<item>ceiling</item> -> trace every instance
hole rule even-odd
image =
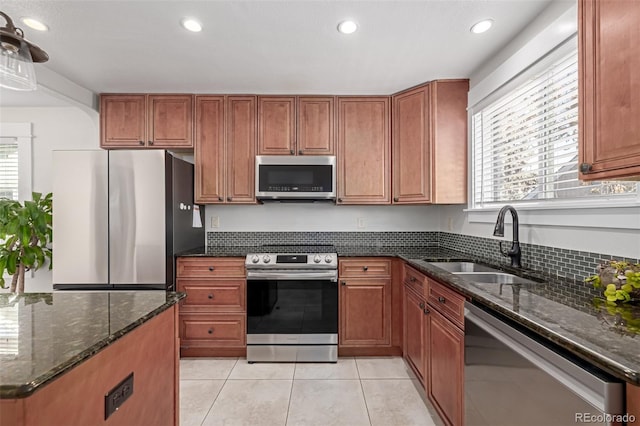
[[[123,1],[3,0],[1,8],[23,29],[27,38],[48,52],[51,59],[45,64],[36,64],[36,70],[45,66],[93,92],[152,92],[286,94],[389,94],[432,79],[467,77],[513,38],[549,4],[550,0],[463,0],[430,1],[388,0],[369,1],[303,0],[273,1],[177,1],[137,0]],[[49,32],[39,32],[25,26],[20,20],[24,15],[40,19],[49,26]],[[183,17],[195,17],[204,25],[201,33],[189,33],[179,25]],[[489,32],[479,35],[470,33],[471,25],[484,18],[491,18],[496,22]],[[336,25],[345,18],[358,22],[359,30],[350,36],[337,33]]]

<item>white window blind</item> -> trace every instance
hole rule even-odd
[[[511,92],[474,113],[472,117],[473,161],[473,207],[479,208],[508,203],[556,203],[560,200],[568,201],[589,198],[636,197],[638,185],[634,182],[582,182],[578,180],[578,84],[577,51],[560,59],[547,69]]]
[[[2,138],[0,141],[0,198],[7,198],[15,200],[18,200],[19,176],[18,145],[14,138]]]
[[[4,307],[0,312],[0,359],[13,359],[19,352],[18,338],[19,334],[19,305],[15,304],[14,306]]]

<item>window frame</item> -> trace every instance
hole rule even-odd
[[[0,139],[4,140],[7,139],[17,143],[18,147],[18,200],[22,202],[26,200],[31,200],[32,196],[32,141],[33,137],[32,132],[32,123],[0,123]]]

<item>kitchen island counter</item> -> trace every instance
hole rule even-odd
[[[0,294],[0,309],[4,324],[2,367],[0,371],[0,424],[40,424],[46,419],[52,424],[96,424],[106,419],[105,396],[129,375],[133,374],[132,395],[123,404],[120,410],[111,414],[124,422],[149,416],[154,405],[160,400],[169,406],[160,413],[172,423],[177,407],[178,352],[177,347],[177,303],[185,296],[181,293],[168,293],[164,291],[112,291],[108,292],[56,292],[52,293]]]

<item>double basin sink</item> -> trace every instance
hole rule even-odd
[[[458,276],[462,279],[469,282],[479,284],[503,284],[512,285],[535,284],[540,283],[489,267],[484,265],[471,262],[427,262],[431,265],[447,271]]]

